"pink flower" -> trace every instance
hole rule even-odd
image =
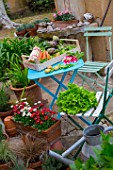
[[[68,14],[69,12],[70,11],[66,10],[62,13],[64,14]]]
[[[56,14],[54,12],[53,17],[56,18]]]
[[[63,14],[60,10],[58,13],[59,17],[60,16]]]

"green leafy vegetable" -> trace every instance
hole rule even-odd
[[[75,84],[69,83],[68,85],[68,89],[66,91],[60,92],[60,93],[57,100],[57,104],[59,108],[59,111],[62,111],[67,113],[68,114],[72,114],[74,115],[78,113],[83,113],[87,111],[91,108],[96,107],[98,103],[97,104],[96,96],[95,92],[91,92],[87,90],[82,87],[79,87]]]
[[[84,56],[84,52],[80,52],[76,51],[77,52],[67,52],[66,54],[70,56],[74,56],[78,59],[82,58]]]

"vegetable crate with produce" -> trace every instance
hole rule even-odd
[[[67,40],[76,43],[73,45],[65,45],[64,41],[67,41],[64,39],[65,40],[61,39],[60,40],[57,36],[53,36],[53,40],[51,41],[45,41],[47,40],[42,41],[38,47],[36,46],[34,47],[32,52],[31,52],[30,56],[28,56],[22,55],[23,63],[25,67],[35,70],[40,71],[52,65],[62,61],[67,55],[70,55],[66,52],[73,52],[73,53],[77,52],[81,54],[80,51],[80,47],[78,41],[79,40]]]

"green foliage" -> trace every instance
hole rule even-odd
[[[37,39],[31,37],[29,38],[24,38],[26,37],[22,38],[21,40],[17,38],[13,39],[11,39],[7,38],[2,41],[0,41],[0,77],[3,81],[4,75],[6,72],[6,68],[10,68],[10,63],[18,62],[20,66],[21,61],[22,63],[21,57],[23,54],[26,55],[30,55],[30,53],[31,53],[34,46],[37,45],[38,45]]]
[[[3,134],[2,125],[0,123],[0,142],[5,139],[5,136]]]
[[[8,146],[7,142],[1,141],[0,144],[0,163],[6,163],[12,159],[13,157],[13,155],[10,150]]]
[[[0,111],[2,112],[6,112],[4,111],[10,110],[9,97],[5,90],[5,89],[4,85],[3,85],[0,90]]]
[[[46,156],[46,157],[42,165],[43,170],[62,170],[66,169],[66,165],[54,158],[49,156]],[[62,154],[62,151],[57,151],[59,150],[55,151],[56,152],[59,154]]]
[[[25,166],[23,161],[21,159],[18,164],[18,160],[16,159],[14,160],[13,161],[13,167],[10,168],[10,170],[27,170],[27,168]]]
[[[62,92],[60,92],[58,97],[56,105],[57,104],[59,108],[59,111],[62,111],[68,114],[72,114],[74,115],[78,113],[83,113],[89,110],[89,109],[97,106],[97,102],[95,92],[91,92],[87,90],[82,87],[80,87],[75,84],[69,83],[68,85],[68,89]]]
[[[78,59],[82,58],[84,56],[84,52],[80,52],[76,51],[77,52],[67,52],[66,54],[70,56],[74,56]]]
[[[35,24],[33,23],[28,23],[30,24],[26,24],[26,29],[28,29],[35,28]]]
[[[71,165],[71,170],[112,170],[113,168],[113,138],[109,135],[111,134],[102,134],[102,139],[101,150],[99,150],[95,149],[96,158],[91,157],[85,162],[83,162],[79,159],[78,158],[75,162],[75,164]]]
[[[21,25],[16,28],[16,32],[20,32],[26,30],[26,28],[24,24],[22,25]]]
[[[12,85],[14,86],[12,87],[22,88],[26,87],[30,85],[30,79],[29,81],[27,77],[28,73],[28,68],[26,68],[22,69],[18,62],[16,63],[11,63],[11,68],[9,69],[7,69],[7,76],[8,76],[10,80]]]
[[[43,12],[48,11],[52,11],[50,10],[54,9],[55,5],[54,4],[54,0],[27,0],[27,3],[31,11],[36,12],[40,12],[45,11]]]

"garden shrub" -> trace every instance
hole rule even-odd
[[[50,11],[55,8],[54,1],[55,0],[27,0],[27,3],[31,11],[35,12]]]

